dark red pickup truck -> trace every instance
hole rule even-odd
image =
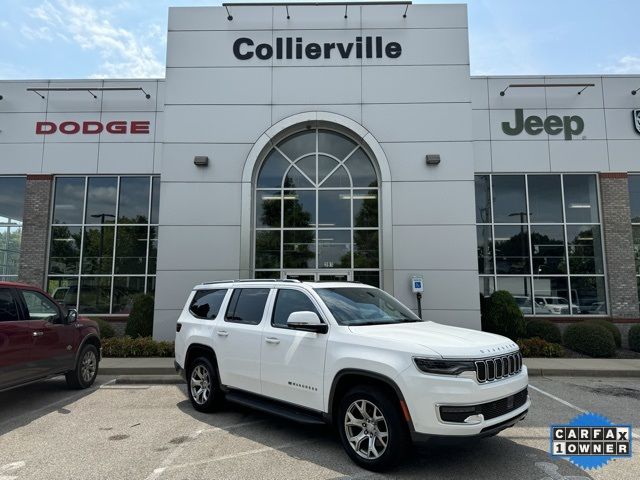
[[[92,385],[98,372],[101,345],[98,325],[93,321],[78,316],[75,310],[67,311],[54,301],[49,295],[39,288],[18,283],[0,282],[0,391],[49,377],[64,374],[69,386],[73,388],[86,388]]]

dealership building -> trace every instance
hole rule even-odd
[[[357,281],[379,286],[417,311],[411,278],[423,277],[422,317],[447,324],[480,329],[480,297],[502,288],[513,293],[522,311],[568,324],[593,315],[610,318],[624,326],[640,321],[638,294],[640,258],[640,75],[470,77],[466,5],[413,5],[403,2],[391,4],[350,3],[339,5],[261,4],[169,9],[166,79],[0,81],[0,280],[18,280],[43,287],[65,304],[122,325],[138,292],[155,295],[154,337],[173,338],[176,320],[194,283],[237,278],[285,278]]]

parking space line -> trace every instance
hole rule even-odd
[[[562,404],[579,412],[584,413],[588,413],[588,411],[581,408],[569,402],[558,397],[539,388],[529,384],[529,388],[530,388]],[[636,434],[637,433],[632,433],[632,437],[636,439],[640,439],[640,435]]]

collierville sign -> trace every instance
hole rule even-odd
[[[68,135],[79,134],[85,135],[98,134],[104,132],[112,134],[150,134],[150,121],[112,121],[105,123],[98,121],[86,121],[82,122],[70,121],[66,121],[58,123],[50,121],[41,121],[36,123],[35,133],[38,135],[49,135],[58,132]]]
[[[393,59],[400,57],[402,50],[401,44],[394,42],[384,43],[382,36],[373,37],[369,36],[364,37],[356,36],[354,42],[342,43],[343,42],[310,43],[304,44],[302,37],[276,37],[275,42],[275,47],[267,43],[261,43],[254,47],[255,43],[251,38],[243,37],[236,39],[233,45],[233,55],[240,60],[248,60],[255,57],[261,60],[278,59],[297,60],[305,58],[314,60],[321,58],[327,59],[336,58],[348,59],[352,57],[358,59],[367,59],[387,57]]]
[[[512,136],[518,135],[524,131],[530,135],[538,135],[543,131],[550,135],[557,135],[564,132],[564,136],[565,140],[572,140],[573,135],[578,135],[582,133],[584,129],[584,120],[579,116],[575,115],[562,117],[555,115],[549,115],[544,121],[541,117],[533,115],[524,119],[523,109],[515,109],[515,122],[513,126],[508,122],[502,122],[502,131],[506,134]]]

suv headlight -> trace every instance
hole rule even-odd
[[[421,371],[425,373],[445,375],[457,375],[466,371],[475,371],[475,361],[438,359],[434,359],[414,357],[413,360],[417,368]]]

